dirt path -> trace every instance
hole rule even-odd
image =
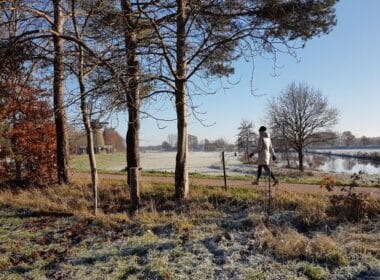
[[[325,189],[321,189],[319,185],[284,183],[280,183],[279,187],[275,187],[275,191],[292,191],[302,193],[319,194],[323,195],[336,194],[342,194],[341,188],[337,187],[333,192],[329,193]],[[258,189],[263,189],[268,186],[268,182],[266,178],[263,178],[259,186],[253,186],[251,181],[243,180],[227,180],[228,187],[244,187]],[[223,178],[219,179],[199,178],[190,178],[190,185],[197,185],[215,187],[224,187],[224,183]],[[153,183],[174,184],[174,177],[152,176],[142,176],[142,183]],[[367,193],[371,193],[373,196],[380,197],[380,188],[373,188],[363,187],[361,188],[356,188],[354,192]],[[103,180],[121,180],[126,179],[126,175],[110,174],[99,174],[99,177]],[[80,178],[89,178],[89,173],[75,173],[73,177]]]

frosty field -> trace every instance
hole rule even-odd
[[[309,169],[323,172],[344,173],[352,174],[361,170],[368,174],[376,175],[380,173],[380,166],[379,162],[374,162],[352,158],[343,158],[332,156],[305,154],[305,166]],[[222,167],[221,152],[189,152],[189,172],[213,175],[223,175]],[[141,153],[141,166],[144,171],[174,172],[175,168],[175,162],[176,152],[155,152],[149,151]],[[225,157],[227,174],[232,176],[239,175],[251,175],[256,173],[256,165],[244,164],[239,160],[240,155],[235,156],[235,152],[226,152]],[[124,169],[126,165],[125,154],[119,153],[117,154],[98,154],[97,159],[98,169],[104,171],[118,172]],[[81,171],[89,171],[89,167],[87,155],[72,156],[71,166],[74,170]],[[293,168],[297,168],[297,155],[291,155],[290,163]],[[273,166],[284,167],[285,163],[280,154],[278,159]]]
[[[222,174],[222,169],[221,152],[189,152],[189,172],[211,174]],[[174,172],[175,168],[175,162],[176,152],[141,152],[141,167],[146,171]],[[99,154],[97,157],[98,169],[108,171],[120,171],[125,168],[125,154]],[[239,160],[237,155],[235,158],[234,152],[225,153],[226,167],[230,175],[248,174],[253,173],[255,168],[251,165],[242,164]],[[81,171],[89,171],[88,159],[86,155],[72,156],[72,168]]]

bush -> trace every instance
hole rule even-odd
[[[273,231],[269,230],[265,225],[260,225],[255,229],[254,237],[260,248],[268,250],[277,258],[281,260],[298,259],[304,259],[315,262],[325,263],[336,266],[347,265],[348,261],[345,253],[339,249],[334,241],[324,234],[318,234],[311,239],[291,228],[280,228]]]
[[[348,262],[345,254],[340,250],[338,248],[334,240],[324,234],[318,234],[312,238],[308,244],[306,251],[307,251],[307,255],[310,260],[322,262],[331,264],[336,265],[347,265]]]
[[[12,182],[37,185],[44,184],[49,184],[55,177],[55,131],[54,124],[52,120],[52,111],[43,93],[24,85],[4,85],[0,85],[1,91],[1,105],[2,109],[0,112],[0,163],[0,178],[7,183]]]
[[[341,190],[347,193],[345,194],[335,194],[330,197],[330,201],[331,205],[327,211],[328,214],[336,216],[342,219],[344,219],[357,222],[362,220],[365,218],[371,218],[375,216],[380,213],[380,202],[372,197],[370,193],[358,193],[354,192],[355,188],[360,186],[362,182],[362,176],[364,173],[360,171],[359,173],[354,173],[351,177],[351,184],[347,187],[342,187]],[[326,188],[330,193],[335,189],[336,185],[335,179],[330,176],[324,178],[321,184],[321,188]]]
[[[272,232],[265,226],[261,224],[256,230],[254,234],[255,240],[257,241],[261,248],[270,250],[277,258],[284,260],[291,259],[295,259],[300,257],[304,255],[308,240],[305,236],[292,229],[287,228]]]
[[[309,194],[303,194],[292,192],[282,192],[275,195],[273,203],[274,207],[280,210],[289,210],[298,212],[300,215],[300,225],[308,227],[318,225],[326,219],[326,210],[328,207],[328,199],[322,196],[318,196]]]

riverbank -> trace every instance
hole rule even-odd
[[[361,159],[371,161],[375,161],[380,162],[380,152],[374,151],[376,152],[364,152],[362,151],[350,153],[343,153],[343,148],[341,153],[337,153],[336,150],[333,151],[325,149],[327,150],[321,151],[307,150],[306,149],[305,154],[315,154],[320,155],[331,156],[347,158]]]

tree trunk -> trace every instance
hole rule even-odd
[[[248,142],[246,145],[245,154],[246,161],[249,165],[250,161],[249,152]]]
[[[299,165],[299,169],[302,173],[304,170],[304,159],[303,148],[299,148],[297,151],[298,153]]]
[[[286,147],[285,153],[287,165],[287,168],[290,168],[291,166],[290,162],[289,149],[290,148]]]
[[[63,42],[59,35],[53,35],[54,51],[54,78],[53,87],[54,95],[53,99],[54,107],[54,113],[56,136],[56,152],[57,162],[58,182],[60,185],[69,183],[68,164],[68,143],[66,117],[64,109],[64,53]],[[56,33],[61,34],[63,33],[63,20],[62,9],[60,0],[53,0],[54,8],[54,24],[53,29]]]
[[[189,184],[187,163],[188,147],[187,117],[186,102],[187,98],[186,85],[186,72],[187,68],[186,59],[186,0],[177,0],[177,47],[176,84],[176,96],[175,100],[176,102],[177,124],[178,142],[176,159],[175,178],[175,193],[177,201],[181,202],[189,197]]]
[[[186,91],[184,84],[181,91],[180,89],[183,83],[179,82],[177,86],[176,102],[177,122],[178,143],[177,150],[176,160],[175,177],[175,189],[176,199],[180,202],[183,200],[188,198],[189,194],[189,187],[188,168],[187,164],[188,146],[188,140],[186,106]]]
[[[82,119],[85,127],[87,142],[87,149],[89,158],[90,166],[91,178],[93,193],[93,210],[95,216],[97,214],[98,202],[98,176],[95,157],[94,144],[93,133],[91,125],[90,115],[89,114],[86,96],[86,91],[84,81],[84,70],[83,51],[81,46],[79,46],[79,68],[78,79],[80,90],[81,111],[82,115]]]
[[[127,155],[127,161],[128,183],[130,189],[132,209],[134,211],[138,209],[140,205],[140,158],[139,141],[140,119],[140,86],[139,75],[140,69],[137,53],[137,37],[135,25],[135,21],[132,17],[132,10],[130,1],[121,0],[121,4],[124,14],[124,32],[126,51],[127,69],[128,81],[126,90],[128,111],[128,129],[126,137]]]

